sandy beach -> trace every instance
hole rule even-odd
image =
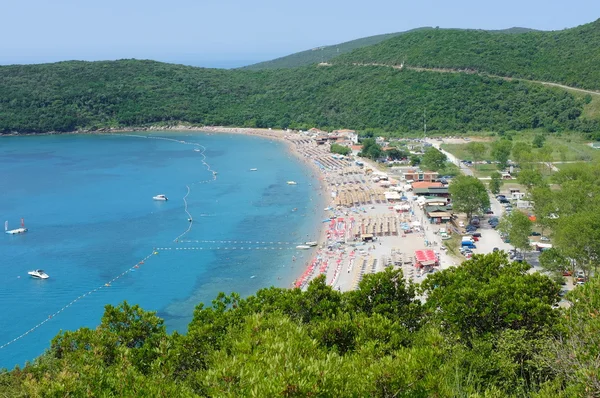
[[[137,131],[176,132],[186,131],[213,134],[239,134],[277,140],[286,143],[290,156],[296,156],[311,170],[318,183],[315,187],[324,204],[322,222],[314,229],[319,231],[317,241],[308,248],[298,248],[297,258],[310,258],[305,264],[294,263],[291,268],[298,277],[290,287],[305,288],[311,280],[325,274],[327,284],[341,291],[355,290],[365,275],[382,271],[388,266],[402,269],[406,279],[419,283],[431,270],[443,269],[458,264],[460,260],[453,258],[444,251],[442,241],[438,231],[445,226],[431,225],[410,191],[401,192],[404,200],[400,203],[389,203],[384,193],[390,188],[382,186],[373,175],[380,174],[376,164],[361,158],[363,166],[359,167],[352,158],[333,157],[328,143],[319,145],[316,140],[305,134],[288,130],[210,126],[204,127],[178,125],[166,127],[151,127],[72,132],[87,134],[117,134]],[[415,266],[415,252],[426,250],[434,252],[438,266],[419,269]],[[389,174],[389,180],[392,186],[404,186],[400,175]]]
[[[431,225],[420,206],[416,202],[411,192],[402,192],[405,198],[403,211],[398,210],[398,203],[391,203],[386,200],[385,193],[388,189],[377,183],[373,176],[378,173],[377,165],[361,158],[364,166],[359,168],[351,158],[340,159],[332,155],[329,144],[318,145],[316,140],[307,135],[298,132],[269,129],[225,127],[218,126],[200,127],[175,126],[167,128],[150,129],[146,131],[194,131],[210,133],[242,134],[286,142],[290,156],[296,156],[312,171],[319,184],[315,186],[323,200],[323,221],[315,228],[319,231],[317,245],[308,249],[299,249],[298,259],[305,250],[310,256],[300,271],[295,266],[296,274],[300,274],[291,287],[306,288],[309,282],[320,275],[325,275],[326,283],[336,290],[345,291],[356,289],[365,275],[382,271],[388,266],[402,269],[406,279],[418,283],[432,270],[443,269],[457,264],[459,260],[453,258],[444,251],[442,241],[438,232],[443,226]],[[415,251],[433,250],[439,266],[422,269],[415,268]],[[401,177],[390,175],[391,185],[402,184]],[[363,237],[370,235],[372,239],[365,242]]]

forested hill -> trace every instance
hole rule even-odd
[[[375,45],[355,50],[335,58],[331,61],[339,64],[362,63],[373,63],[399,65],[404,61],[405,65],[432,68],[468,69],[500,76],[515,77],[566,84],[570,86],[600,90],[600,20],[574,28],[560,31],[542,32],[538,31],[513,34],[505,34],[474,30],[439,29],[409,33],[390,39]]]
[[[140,126],[185,122],[198,125],[218,125],[307,129],[311,127],[332,128],[375,129],[390,132],[421,131],[423,108],[428,110],[428,130],[446,132],[520,130],[540,127],[548,131],[572,130],[586,132],[598,130],[599,122],[580,118],[585,101],[559,89],[519,82],[474,75],[400,71],[385,67],[342,66],[322,67],[315,66],[254,72],[205,69],[147,61],[123,60],[106,62],[64,62],[52,64],[0,67],[0,132],[41,132]]]
[[[415,31],[433,29],[430,27],[424,27],[408,31],[377,35],[358,39],[334,45],[318,47],[308,50],[295,53],[275,59],[246,66],[239,69],[252,70],[277,69],[280,68],[290,68],[314,64],[322,62],[326,62],[335,57],[349,52],[355,49],[373,45],[396,36]]]
[[[388,39],[412,32],[430,30],[434,28],[430,27],[422,27],[406,31],[372,36],[358,39],[334,45],[319,47],[271,60],[250,65],[239,69],[252,70],[258,70],[284,68],[290,68],[326,62],[333,58],[356,49],[374,45]],[[494,33],[504,33],[508,34],[517,33],[521,33],[534,30],[526,28],[515,27],[503,30],[488,31]]]

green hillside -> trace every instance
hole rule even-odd
[[[327,62],[331,59],[340,55],[347,53],[356,49],[374,45],[388,39],[408,33],[434,29],[431,27],[423,27],[406,31],[372,36],[329,46],[324,46],[296,53],[268,61],[257,63],[239,69],[250,70],[262,70],[267,69],[290,68],[315,64],[322,62]],[[497,33],[521,33],[533,30],[525,28],[514,27],[509,29],[492,31],[488,32]]]
[[[65,62],[52,64],[0,67],[0,132],[33,132],[66,131],[184,122],[200,125],[222,125],[256,127],[329,128],[379,129],[390,132],[421,131],[423,109],[427,109],[429,131],[445,131],[517,130],[540,128],[550,131],[570,130],[590,132],[598,129],[598,121],[581,120],[580,116],[586,101],[560,89],[475,75],[401,71],[385,67],[339,66],[269,70],[256,72],[206,69],[147,61],[124,60],[107,62]]]
[[[433,68],[445,68],[473,70],[495,75],[561,83],[574,87],[593,89],[600,89],[600,19],[592,23],[561,31],[506,34],[474,30],[438,29],[410,33],[390,39],[375,45],[361,48],[335,58],[331,61],[339,64],[358,63],[377,63],[400,65],[403,61],[409,66]]]
[[[409,29],[409,31],[377,35],[358,39],[330,46],[324,46],[296,53],[275,59],[246,66],[239,69],[252,70],[277,69],[280,68],[290,68],[309,65],[328,61],[333,58],[340,55],[362,47],[374,45],[383,41],[399,35],[413,31]],[[424,27],[413,30],[415,31],[431,29],[433,28]]]

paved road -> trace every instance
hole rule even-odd
[[[458,166],[464,175],[473,176],[473,171],[467,166],[460,162],[460,160],[452,154],[444,150],[440,147],[441,143],[439,141],[428,139],[425,141],[429,143],[435,148],[447,156],[448,160]]]

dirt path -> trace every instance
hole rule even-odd
[[[497,78],[509,81],[515,80],[561,88],[594,95],[600,95],[600,92],[596,91],[577,88],[557,83],[532,80],[521,78],[515,78],[490,74],[471,69],[461,69],[439,68],[431,68],[417,67],[405,65],[394,65],[375,63],[352,63],[356,66],[378,66],[389,67],[395,69],[405,69],[417,71],[425,71],[443,73],[456,73],[475,74],[492,78]]]

